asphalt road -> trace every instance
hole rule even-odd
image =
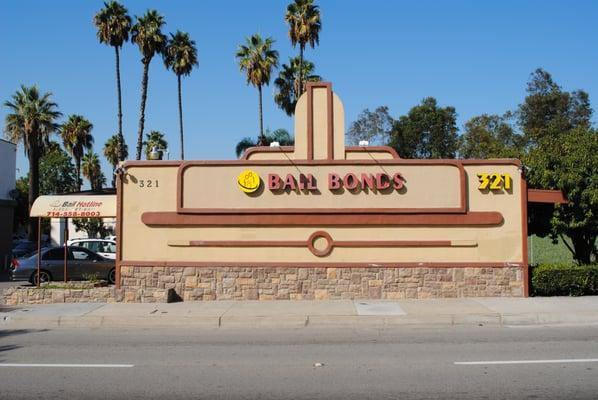
[[[113,330],[84,329],[28,330],[0,329],[0,398],[7,399],[117,399],[316,399],[596,399],[598,395],[598,327],[568,327],[485,328],[445,328],[398,327],[381,331],[370,329],[305,329],[279,331],[268,329],[234,330],[147,329]]]

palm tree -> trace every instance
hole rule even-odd
[[[99,158],[97,153],[94,153],[91,149],[83,156],[82,163],[82,174],[90,181],[91,190],[96,191],[101,190],[106,181],[105,177],[101,169]]]
[[[94,23],[97,28],[97,36],[100,42],[108,45],[114,47],[115,51],[117,91],[118,105],[118,138],[120,145],[118,148],[118,161],[122,161],[126,158],[125,149],[126,145],[124,139],[122,131],[122,103],[120,73],[120,49],[124,43],[128,41],[131,28],[131,19],[126,8],[121,4],[115,1],[111,1],[108,3],[104,2],[105,7],[98,12],[94,18]]]
[[[273,81],[276,88],[274,99],[278,106],[285,111],[288,116],[293,116],[295,111],[295,107],[300,94],[299,85],[299,81],[303,82],[302,92],[304,91],[305,83],[309,81],[314,82],[318,82],[322,80],[321,76],[313,74],[315,67],[311,61],[303,60],[303,68],[300,68],[300,61],[298,57],[289,58],[289,64],[283,64],[278,77]],[[299,77],[300,69],[302,72],[301,80]]]
[[[81,161],[84,154],[85,150],[90,150],[93,144],[93,137],[90,133],[94,126],[86,119],[80,115],[70,115],[66,123],[64,123],[60,129],[60,131],[65,149],[71,154],[74,159],[77,178],[77,186],[80,192],[82,184],[81,173]]]
[[[285,20],[289,25],[289,36],[293,46],[299,45],[300,50],[299,57],[299,97],[303,92],[303,86],[302,81],[303,75],[302,71],[303,67],[303,55],[306,44],[309,44],[313,49],[319,42],[319,33],[321,29],[321,21],[319,7],[313,4],[313,0],[296,0],[288,5]]]
[[[42,95],[36,86],[28,87],[22,85],[20,90],[13,94],[12,99],[3,103],[11,112],[5,116],[5,125],[4,129],[6,138],[15,143],[23,142],[24,151],[29,160],[29,171],[28,184],[29,188],[28,199],[29,209],[39,194],[39,160],[45,146],[49,144],[49,135],[58,129],[58,124],[54,121],[62,115],[57,109],[57,104],[50,100],[52,95],[49,91]],[[33,241],[37,239],[37,225],[33,219],[29,219],[29,239]]]
[[[133,26],[131,40],[138,46],[142,56],[143,71],[142,80],[142,88],[139,125],[137,141],[136,156],[137,161],[141,159],[142,144],[144,127],[145,113],[145,108],[147,97],[149,66],[152,59],[156,54],[162,54],[166,44],[167,40],[166,36],[161,32],[161,28],[165,23],[164,18],[155,10],[149,10],[141,17],[136,17],[137,21]]]
[[[195,43],[186,32],[177,31],[175,34],[171,34],[171,38],[167,45],[163,56],[165,65],[167,69],[171,69],[177,75],[178,91],[179,121],[180,129],[181,160],[184,160],[184,143],[182,109],[182,100],[181,75],[189,76],[194,66],[198,64],[197,51]]]
[[[158,131],[154,130],[147,134],[146,135],[146,141],[142,142],[145,149],[145,153],[146,159],[150,159],[150,154],[153,148],[154,148],[160,152],[164,152],[168,147],[168,143],[164,138],[164,134]]]
[[[247,78],[247,83],[252,85],[258,88],[259,96],[259,113],[260,133],[258,139],[258,145],[265,145],[265,139],[263,129],[262,94],[262,86],[269,84],[271,77],[272,69],[278,67],[278,51],[271,49],[274,41],[270,36],[263,41],[259,34],[256,34],[246,39],[246,45],[240,45],[236,54],[241,71],[245,71]]]
[[[294,145],[294,139],[289,133],[286,129],[278,129],[270,133],[268,129],[266,129],[265,139],[266,143],[265,145],[269,145],[273,142],[278,142],[280,146],[290,146]],[[257,146],[256,142],[249,137],[246,137],[236,144],[235,150],[237,158],[241,156],[248,148]]]
[[[114,172],[119,161],[119,153],[121,150],[119,144],[119,137],[117,133],[108,139],[104,145],[103,152],[105,157],[112,166],[113,171],[112,178],[112,187],[115,187],[115,177]],[[123,155],[125,159],[128,157],[128,147],[125,143]]]

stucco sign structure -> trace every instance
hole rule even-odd
[[[296,108],[295,147],[251,147],[239,161],[128,161],[118,181],[118,269],[124,271],[120,283],[153,288],[157,291],[173,287],[183,298],[344,298],[377,297],[385,298],[484,295],[527,295],[527,210],[528,193],[520,162],[513,159],[487,160],[423,160],[403,159],[390,147],[346,147],[343,105],[329,83],[309,83]],[[543,201],[554,201],[555,193],[547,193]]]

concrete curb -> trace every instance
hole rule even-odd
[[[497,313],[481,314],[451,314],[388,316],[328,315],[289,315],[267,316],[214,316],[198,317],[151,315],[142,316],[96,315],[66,316],[40,316],[0,314],[0,329],[12,327],[48,328],[97,328],[154,327],[158,328],[173,327],[187,327],[209,329],[229,328],[234,329],[248,328],[255,329],[297,329],[309,327],[331,328],[336,327],[374,328],[393,327],[409,325],[456,326],[521,326],[575,324],[598,324],[598,312],[549,313],[543,312],[502,314]]]

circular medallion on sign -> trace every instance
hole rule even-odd
[[[239,174],[237,182],[240,189],[241,190],[246,193],[253,193],[259,188],[260,184],[260,179],[259,175],[255,172],[251,170],[244,170]]]

